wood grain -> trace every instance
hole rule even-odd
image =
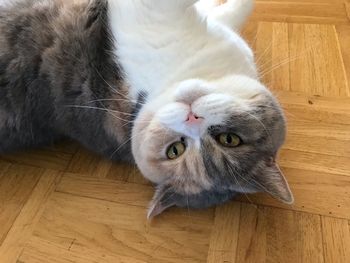
[[[298,91],[309,94],[334,97],[348,96],[348,88],[337,37],[335,27],[330,25],[314,25],[293,24],[289,25],[290,36],[290,56],[292,60],[290,69],[291,73],[291,91]]]
[[[55,184],[59,178],[59,173],[55,171],[47,171],[42,174],[40,179],[36,185],[24,206],[22,208],[20,212],[6,236],[0,247],[0,262],[16,262],[16,260],[19,256],[24,247],[31,236],[36,224],[39,220],[43,211],[45,208],[45,204],[55,187]]]
[[[348,14],[342,1],[320,0],[307,1],[297,0],[287,1],[283,0],[275,1],[258,0],[256,6],[256,11],[253,16],[253,20],[272,22],[280,21],[292,23],[335,24],[349,24],[349,19]]]
[[[350,200],[350,177],[348,176],[331,174],[292,168],[281,168],[287,176],[292,188],[295,198],[295,203],[291,206],[280,203],[265,194],[261,194],[253,196],[249,196],[250,201],[269,206],[278,207],[290,210],[299,211],[315,214],[340,218],[350,219],[350,208],[349,204]],[[241,197],[245,202],[249,202],[246,197]]]
[[[240,225],[240,213],[241,207],[240,203],[232,203],[217,207],[213,229],[211,234],[209,251],[207,263],[232,263],[236,262],[236,257],[239,233]]]
[[[84,149],[73,142],[67,141],[44,148],[0,157],[0,263],[111,263],[120,262],[151,263],[188,262],[232,263],[257,262],[348,263],[350,258],[350,50],[350,0],[257,0],[256,10],[242,33],[254,50],[262,81],[270,88],[282,105],[288,122],[288,136],[278,160],[295,196],[295,204],[284,205],[265,194],[243,196],[234,201],[218,207],[204,210],[172,209],[150,222],[146,218],[147,209],[154,192],[153,186],[141,176],[136,167],[111,162]]]
[[[348,233],[350,232],[349,225],[349,221],[345,220],[333,218],[323,217],[322,220],[323,244],[324,248],[325,262],[340,263],[348,261],[350,258],[350,237]]]
[[[114,251],[119,255],[127,257],[131,255],[138,260],[149,260],[161,262],[180,262],[184,259],[190,262],[204,262],[208,249],[208,238],[206,238],[210,232],[212,223],[212,216],[192,213],[190,217],[181,211],[173,216],[168,215],[152,223],[147,222],[144,207],[132,206],[109,201],[100,200],[60,193],[56,193],[52,197],[33,235],[59,247],[74,251],[93,250],[100,253],[113,255]]]
[[[324,262],[322,244],[321,221],[321,216],[284,210],[279,210],[275,208],[259,207],[255,207],[251,205],[242,205],[240,229],[237,258],[237,262],[311,262],[317,263]]]
[[[0,155],[0,159],[9,162],[16,164],[36,167],[40,168],[44,168],[62,171],[66,170],[67,167],[70,162],[72,157],[72,153],[65,151],[66,150],[61,151],[54,148],[44,148],[46,149],[29,150],[31,151],[21,153],[17,153],[9,155],[3,156]]]
[[[39,180],[43,170],[38,169],[29,167],[17,166],[11,166],[0,176],[0,227],[0,244],[3,243],[14,222],[26,203],[36,185]]]

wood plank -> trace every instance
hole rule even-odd
[[[137,206],[146,207],[150,201],[154,193],[154,189],[153,187],[113,180],[95,178],[74,174],[70,174],[66,173],[58,185],[57,190],[58,192],[67,193],[80,196],[103,200],[107,200],[133,206]]]
[[[253,202],[259,204],[282,208],[290,210],[307,212],[310,213],[341,218],[350,219],[350,176],[337,175],[312,171],[308,171],[300,169],[286,168],[282,168],[283,171],[288,179],[295,197],[295,203],[292,205],[285,205],[277,201],[265,194],[261,194],[250,196],[248,201],[244,196],[239,200],[245,200],[245,202]]]
[[[289,74],[290,70],[289,68],[290,64],[289,51],[289,39],[288,24],[282,23],[259,22],[255,24],[257,27],[255,36],[251,34],[245,36],[251,43],[253,36],[255,39],[254,50],[256,57],[256,63],[257,63],[262,81],[270,88],[276,90],[290,90],[290,78]],[[254,32],[251,28],[250,32]]]
[[[347,262],[350,258],[350,230],[348,220],[338,219],[326,217],[322,217],[322,225],[323,243],[325,259],[325,262],[334,263],[340,263]]]
[[[345,141],[346,144],[350,139],[350,125],[338,124],[333,124],[325,122],[304,121],[297,118],[288,117],[288,133],[294,135],[294,136],[299,135],[311,137],[320,137],[328,139],[338,140]],[[328,143],[322,146],[325,148],[329,146]]]
[[[102,174],[102,175],[97,173],[96,171],[98,171],[99,163],[103,161],[104,158],[85,149],[81,147],[79,147],[79,148],[73,156],[69,164],[69,165],[65,171],[67,172],[83,174],[87,176],[103,177],[106,175]]]
[[[350,112],[343,112],[343,109],[336,109],[330,110],[323,108],[315,108],[317,107],[312,108],[298,105],[290,104],[283,104],[283,108],[286,114],[290,118],[307,121],[313,121],[317,126],[317,123],[326,124],[324,123],[337,124],[343,124],[350,125]]]
[[[349,20],[350,18],[350,0],[343,0],[344,5],[345,3],[345,8],[347,12]]]
[[[329,155],[325,155],[317,153],[312,153],[308,152],[283,149],[280,154],[279,163],[284,167],[288,168],[292,168],[323,173],[327,173],[331,174],[349,176],[350,165],[349,158],[345,157],[341,157]]]
[[[244,35],[250,42],[255,42],[251,39],[257,39],[254,49],[256,54],[256,61],[259,67],[263,81],[267,86],[274,90],[279,90],[301,92],[313,95],[319,95],[337,97],[344,95],[349,97],[349,86],[346,76],[347,74],[342,57],[341,44],[346,45],[347,41],[345,31],[341,36],[341,41],[339,41],[338,34],[334,26],[330,25],[306,25],[264,22],[254,23],[250,22],[250,26]],[[338,31],[343,31],[349,27],[339,26]],[[254,32],[253,26],[257,27]],[[319,50],[325,51],[320,53]],[[347,62],[346,56],[344,61]],[[347,52],[346,47],[344,52]]]
[[[114,164],[109,171],[106,177],[106,178],[114,180],[122,181],[146,185],[151,185],[150,182],[145,179],[140,172],[136,166],[137,165],[121,164]]]
[[[80,197],[59,193],[54,193],[33,235],[61,247],[74,251],[93,250],[101,255],[116,251],[119,255],[127,257],[131,255],[138,260],[150,259],[162,262],[184,262],[180,260],[187,260],[191,262],[203,262],[206,258],[209,245],[209,238],[213,221],[213,215],[207,211],[191,212],[190,216],[183,210],[172,211],[159,218],[151,223],[147,222],[145,208],[141,207],[120,204],[107,201]]]
[[[60,176],[59,172],[46,170],[42,175],[25,204],[22,208],[20,212],[6,236],[0,248],[0,262],[7,262],[5,263],[17,262],[17,260],[29,239],[40,217],[46,203],[50,195],[53,191],[56,183]]]
[[[236,258],[238,239],[240,219],[240,215],[241,203],[233,202],[216,208],[215,219],[211,235],[210,244],[207,263],[232,263],[236,262]]]
[[[321,96],[317,96],[291,92],[281,91],[275,91],[274,93],[282,105],[288,120],[299,121],[306,121],[314,123],[315,128],[319,125],[330,124],[346,125],[350,125],[350,110],[349,112],[350,99],[346,97],[347,98],[333,98]]]
[[[282,104],[301,106],[305,107],[307,110],[312,109],[321,109],[330,111],[332,113],[340,113],[347,114],[348,106],[350,102],[350,98],[345,96],[337,98],[317,95],[312,94],[308,94],[297,92],[275,91],[274,93],[278,98]]]
[[[16,164],[36,167],[55,170],[64,171],[67,167],[72,157],[72,154],[67,152],[61,151],[56,151],[49,148],[44,148],[42,149],[32,150],[25,152],[20,152],[12,154],[0,155],[0,158],[8,162]]]
[[[290,58],[292,59],[290,67],[291,73],[291,91],[298,91],[308,94],[335,97],[347,96],[348,94],[346,77],[343,66],[335,27],[330,25],[310,25],[292,24],[289,26],[290,48]]]
[[[144,229],[145,225],[150,223],[152,226],[160,228],[177,229],[181,225],[182,225],[181,229],[189,228],[191,230],[193,226],[195,229],[205,227],[214,221],[214,209],[195,210],[179,209],[171,209],[159,217],[155,218],[152,222],[148,222],[146,217],[147,213],[147,206],[132,206],[118,202],[88,198],[89,197],[76,196],[69,194],[56,192],[50,200],[48,207],[52,208],[51,210],[47,209],[46,212],[52,216],[66,215],[70,217],[81,217],[93,222],[117,225],[121,228],[138,230],[140,229]],[[196,221],[196,225],[193,225],[192,219]],[[99,215],[105,215],[102,217]]]
[[[257,0],[259,2],[267,2],[265,3],[272,2],[277,2],[285,4],[293,3],[298,4],[308,3],[309,4],[324,4],[328,5],[336,3],[337,4],[343,4],[344,0]],[[346,1],[348,1],[349,0],[345,0]]]
[[[259,67],[261,73],[261,77],[264,83],[271,83],[271,74],[268,74],[271,68],[273,68],[272,51],[277,43],[272,42],[273,27],[273,23],[264,22],[260,22],[258,25],[256,36],[257,39],[255,47],[255,56],[256,63]]]
[[[350,140],[341,140],[337,138],[332,138],[321,136],[310,136],[298,133],[296,134],[289,132],[286,143],[284,146],[284,149],[307,152],[308,153],[312,153],[342,157],[346,157],[350,160]],[[350,135],[350,131],[346,134]],[[330,134],[333,131],[329,131]],[[347,127],[350,128],[350,125]]]
[[[3,175],[8,168],[9,168],[11,164],[7,162],[5,162],[1,160],[0,161],[0,177],[3,176]]]
[[[296,59],[289,56],[290,45],[289,42],[289,35],[288,24],[284,23],[273,23],[273,30],[272,41],[273,45],[272,52],[272,67],[264,70],[266,71],[261,73],[266,75],[269,70],[271,75],[270,82],[266,82],[271,89],[276,90],[290,90],[291,86],[290,66],[291,60]]]
[[[248,204],[244,205],[242,204],[237,258],[237,262],[278,262],[293,263],[298,262],[319,263],[324,262],[323,253],[321,227],[321,221],[319,216],[290,211],[264,207],[258,207]]]
[[[118,255],[116,251],[111,252],[103,254],[98,252],[94,249],[89,250],[85,249],[64,249],[60,247],[53,243],[51,243],[37,237],[33,237],[24,250],[19,259],[18,263],[24,262],[27,263],[73,263],[71,262],[78,263],[117,263],[131,263],[129,262],[138,263],[146,263],[146,261],[136,259],[131,255],[128,257]]]
[[[338,3],[329,1],[326,2],[316,1],[265,1],[267,0],[260,1],[256,1],[256,7],[253,15],[252,20],[274,22],[302,23],[334,24],[349,24],[349,18],[343,3],[338,1]]]
[[[336,29],[341,52],[341,56],[344,66],[344,70],[347,77],[347,95],[350,96],[350,52],[349,48],[350,38],[350,26],[336,26]],[[350,2],[349,0],[346,4],[348,6],[348,10],[349,20],[350,18]]]
[[[15,165],[17,166],[11,166],[4,172],[0,178],[0,245],[4,242],[8,233],[20,212],[24,206],[36,185],[39,179],[44,170],[32,167],[21,166]]]
[[[74,173],[87,176],[87,177],[104,178],[120,181],[143,184],[146,185],[151,185],[149,181],[144,178],[139,171],[136,166],[115,162],[108,160],[104,157],[96,155],[85,149],[80,148],[73,157],[68,168],[67,168],[66,172]]]

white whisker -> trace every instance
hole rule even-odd
[[[65,107],[72,108],[88,109],[95,110],[103,111],[108,113],[109,114],[110,114],[117,119],[126,122],[132,122],[132,121],[121,118],[120,117],[115,115],[114,113],[121,113],[117,111],[113,111],[108,109],[96,107],[88,106],[72,105],[65,105]],[[130,115],[132,116],[131,113]],[[123,112],[122,114],[124,114]]]

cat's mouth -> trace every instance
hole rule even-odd
[[[184,127],[183,132],[184,133],[188,136],[194,139],[200,138],[202,129],[203,129],[204,117],[201,117],[190,111],[184,123]]]

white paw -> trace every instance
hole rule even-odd
[[[199,11],[200,12],[205,15],[209,15],[212,10],[213,9],[217,7],[217,1],[215,0],[201,0],[196,3],[196,6]]]
[[[227,0],[226,3],[222,4],[215,8],[213,12],[209,16],[222,23],[228,26],[237,30],[241,30],[240,29],[252,12],[254,7],[254,0]]]
[[[162,9],[165,10],[174,9],[178,10],[179,9],[185,9],[195,4],[198,0],[151,0],[155,3]]]
[[[223,4],[223,6],[227,5],[227,8],[232,8],[236,11],[234,12],[242,12],[246,14],[252,12],[253,8],[254,8],[255,0],[227,0],[225,4]]]

